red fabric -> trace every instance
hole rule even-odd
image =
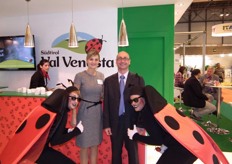
[[[32,145],[28,151],[20,161],[19,163],[26,164],[30,163],[28,162],[35,163],[34,161],[36,161],[39,157],[44,148],[45,143],[46,143],[50,128],[50,126],[43,134],[36,143]]]
[[[45,98],[41,98],[23,97],[0,97],[0,155],[6,145],[13,136],[15,131],[24,119],[36,106],[40,105],[43,100],[45,100]]]
[[[2,152],[0,156],[0,159],[2,164],[13,163],[18,163],[22,162],[23,164],[24,158],[27,162],[30,161],[35,162],[38,158],[43,149],[44,144],[45,145],[49,132],[51,125],[53,122],[56,115],[56,114],[47,110],[41,106],[39,106],[34,109],[31,112],[23,121],[21,125],[26,125],[24,126],[20,126],[19,129],[19,133],[17,129],[17,131],[9,141],[8,143]],[[38,127],[38,122],[46,123],[47,124],[43,124],[41,128],[35,128],[37,124]],[[41,117],[46,115],[47,116],[48,116],[45,122],[41,121]]]
[[[47,72],[43,70],[41,70],[44,77],[48,79],[49,81],[50,79],[48,72]]]
[[[216,159],[220,160],[223,164],[229,164],[229,163],[224,155],[218,146],[208,134],[196,123],[188,117],[183,115],[176,110],[172,105],[168,104],[159,112],[154,115],[154,116],[171,135],[187,149],[193,154],[200,159],[203,163],[207,164],[211,164],[216,163]]]
[[[41,102],[46,98],[19,97],[0,97],[0,156],[3,151],[4,148],[12,137],[13,137],[15,131],[21,123],[35,107],[41,104]],[[80,163],[80,148],[75,145],[75,138],[72,139],[64,144],[57,146],[53,147],[56,149],[60,151],[67,156],[73,160],[78,164]],[[111,163],[111,146],[110,137],[106,135],[104,131],[103,132],[103,140],[101,144],[99,145],[98,154],[98,163],[107,164],[107,163]],[[145,148],[144,144],[139,144],[139,156],[140,164],[144,164],[145,162]],[[128,162],[128,157],[125,148],[123,148],[122,159],[123,157],[123,164],[127,164]],[[70,123],[71,121],[71,113],[70,111],[67,126],[67,127],[71,127]],[[17,148],[17,145],[13,146]]]

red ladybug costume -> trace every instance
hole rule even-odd
[[[183,151],[187,150],[187,152],[185,157],[182,156],[177,159],[186,158],[188,161],[188,155],[190,159],[193,155],[200,159],[203,163],[208,164],[217,164],[221,163],[225,164],[229,164],[228,160],[227,160],[222,152],[218,146],[213,140],[201,127],[188,117],[178,110],[173,106],[167,103],[167,101],[151,86],[146,86],[144,89],[134,88],[131,89],[131,95],[139,95],[145,98],[146,103],[144,107],[141,111],[145,116],[143,120],[143,124],[149,129],[154,141],[161,136],[159,141],[161,141],[160,144],[165,144],[169,142],[162,143],[163,138],[173,138],[173,144],[166,145],[168,148],[161,157],[162,161],[166,161],[173,162],[172,159],[164,159],[167,157],[167,153],[174,154],[178,152],[180,147]],[[133,139],[146,141],[145,138],[136,133],[133,137]],[[182,164],[187,162],[182,160]],[[174,145],[180,145],[178,148]],[[165,135],[160,135],[161,132]],[[150,127],[155,125],[157,127]],[[176,154],[177,157],[180,154]],[[156,129],[161,129],[160,131]]]
[[[51,161],[55,163],[76,163],[61,153],[53,149],[49,145],[55,145],[63,143],[80,134],[81,132],[76,126],[70,133],[65,127],[67,120],[68,114],[67,116],[68,109],[67,105],[62,105],[68,100],[69,93],[78,89],[74,87],[70,87],[65,90],[59,89],[55,90],[46,100],[42,102],[41,106],[36,107],[24,120],[15,133],[2,152],[0,156],[0,164],[31,163],[51,163]]]

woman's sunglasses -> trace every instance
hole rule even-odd
[[[143,97],[141,96],[138,97],[133,99],[130,99],[129,102],[131,104],[133,102],[137,103],[139,100],[139,98]]]
[[[69,96],[70,99],[74,101],[76,100],[79,101],[81,100],[81,98],[72,96]]]

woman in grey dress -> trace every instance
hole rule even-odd
[[[103,87],[104,75],[100,72],[96,70],[98,66],[100,60],[100,56],[98,52],[94,49],[89,51],[88,51],[86,59],[88,65],[87,70],[76,74],[74,81],[75,86],[80,89],[81,95],[82,100],[78,109],[77,119],[76,122],[79,122],[81,119],[84,127],[85,127],[85,131],[77,137],[76,143],[80,148],[80,158],[81,164],[88,164],[88,150],[90,150],[90,164],[97,164],[98,145],[102,142],[102,130],[103,126],[102,115],[102,106],[101,101],[103,94]],[[73,118],[75,117],[76,113],[73,113]]]

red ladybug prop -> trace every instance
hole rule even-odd
[[[102,35],[102,39],[101,39],[95,38],[90,40],[86,43],[85,50],[87,54],[91,49],[95,49],[99,54],[100,50],[101,52],[103,41],[107,42],[105,40],[101,40],[103,39],[103,37]]]
[[[146,95],[147,103],[151,110],[153,115],[164,129],[169,133],[181,144],[204,163],[207,164],[217,164],[221,163],[226,164],[230,164],[218,146],[210,136],[196,123],[182,113],[173,106],[166,101],[159,93],[156,89],[151,86],[146,86],[144,90]]]
[[[62,120],[65,116],[64,112],[68,112],[63,110],[62,105],[63,96],[65,95],[65,90],[61,89],[56,89],[46,100],[41,103],[41,106],[38,106],[34,109],[31,112],[24,120],[14,134],[0,155],[0,164],[29,164],[34,163],[38,159],[44,148],[46,144],[48,144],[56,131],[61,124]],[[70,86],[69,89],[73,89]],[[63,136],[62,140],[65,138]]]
[[[9,163],[13,164],[20,163],[33,163],[30,161],[36,161],[42,151],[47,139],[52,124],[55,118],[56,114],[48,110],[41,106],[38,106],[27,116],[15,133],[4,149],[0,156],[0,163],[5,164]]]

